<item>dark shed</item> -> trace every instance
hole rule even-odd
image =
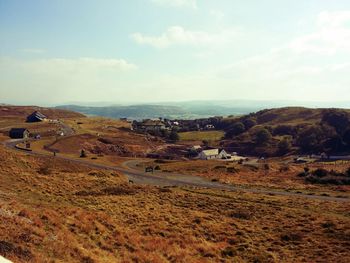
[[[25,138],[23,139],[29,138],[30,133],[28,129],[24,128],[12,128],[9,132],[10,139],[11,138],[16,139],[20,139]]]
[[[27,122],[40,122],[48,118],[43,114],[38,111],[36,111],[34,112],[27,117]]]

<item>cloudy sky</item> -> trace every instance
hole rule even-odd
[[[275,100],[341,101],[350,100],[350,1],[346,0],[145,0],[26,0],[0,0],[0,103],[37,104],[45,105],[66,103],[74,101],[87,102],[109,101],[117,103],[198,100],[213,99],[217,100],[240,99]]]

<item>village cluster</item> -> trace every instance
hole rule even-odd
[[[136,121],[136,120],[132,122],[132,130],[141,133],[148,133],[154,135],[160,135],[166,132],[174,131],[178,132],[197,131],[204,131],[215,130],[221,121],[223,117],[212,117],[208,118],[189,120],[173,120],[160,118],[155,120],[147,119],[140,121]],[[229,154],[223,149],[214,148],[207,146],[194,145],[194,146],[188,148],[186,152],[188,157],[204,160],[219,159],[224,160],[231,159],[233,155],[237,155],[237,153],[233,153]]]
[[[160,118],[155,120],[147,119],[140,121],[134,120],[132,123],[132,130],[139,132],[148,132],[152,133],[157,132],[168,130],[168,131],[175,130],[179,132],[194,131],[215,130],[217,125],[224,117],[212,117],[208,118],[189,120],[172,120],[164,118]]]
[[[17,128],[11,128],[9,131],[9,137],[13,139],[28,139],[31,137],[35,139],[39,139],[41,138],[41,134],[35,131],[31,131],[27,128],[21,127]],[[57,123],[58,125],[61,121],[57,120],[50,119],[39,111],[34,111],[34,112],[26,117],[26,122],[29,123],[46,122],[54,124]],[[60,130],[56,135],[63,136],[65,135],[64,131]]]

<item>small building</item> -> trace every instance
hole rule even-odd
[[[215,149],[212,149],[208,150],[203,150],[203,151],[199,153],[198,157],[203,160],[218,159],[230,159],[231,157],[231,155],[227,154],[228,153],[224,150]]]
[[[203,148],[199,145],[195,145],[191,147],[190,150],[190,151],[197,152],[201,150]]]
[[[215,126],[211,124],[207,124],[205,127],[206,130],[211,130],[215,129]]]
[[[151,131],[158,131],[165,130],[166,128],[165,123],[159,120],[145,120],[142,125],[144,128],[144,129],[146,132]]]
[[[47,120],[47,117],[43,114],[38,111],[36,111],[34,112],[28,116],[27,117],[26,121],[29,122],[39,122]]]
[[[205,160],[216,159],[219,154],[219,150],[217,149],[212,149],[208,150],[203,150],[203,151],[199,153],[199,159]]]
[[[217,159],[229,159],[231,158],[231,154],[230,156],[224,149],[222,150],[221,150],[217,157]]]
[[[29,138],[30,134],[29,130],[25,128],[12,128],[9,132],[9,137],[13,139],[25,139]]]

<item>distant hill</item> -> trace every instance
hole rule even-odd
[[[94,107],[75,105],[66,105],[58,106],[55,108],[70,110],[82,113],[88,115],[93,115],[114,118],[126,118],[135,119],[156,118],[160,117],[174,119],[188,119],[203,118],[215,116],[241,115],[262,109],[261,107],[241,106],[237,107],[233,106],[223,106],[213,102],[185,102],[183,103],[166,103],[161,105],[155,104],[133,105],[125,106],[114,106]]]
[[[220,127],[226,131],[225,138],[226,136],[225,145],[234,150],[245,154],[269,156],[288,154],[292,152],[299,153],[323,153],[341,155],[350,154],[350,110],[346,109],[314,109],[299,107],[283,107],[285,108],[267,109],[239,117],[225,118],[222,122]]]
[[[82,102],[71,103],[60,106],[57,106],[57,108],[72,110],[88,115],[93,115],[114,118],[128,118],[132,119],[155,118],[160,117],[174,119],[189,119],[204,118],[216,116],[228,116],[233,115],[235,116],[248,114],[253,112],[257,112],[264,109],[279,108],[284,108],[289,106],[293,106],[313,108],[328,108],[332,107],[341,108],[350,108],[350,102],[330,102],[282,101],[269,100],[265,101],[255,100],[215,100],[197,101],[174,102],[165,102],[123,105],[110,103],[93,103],[89,104]]]
[[[0,108],[0,117],[17,117],[25,119],[27,116],[35,111],[39,111],[48,117],[48,118],[55,119],[62,118],[60,119],[67,118],[77,118],[84,117],[84,115],[80,113],[74,112],[70,110],[59,109],[53,108],[49,108],[33,106],[15,106],[1,105]]]

